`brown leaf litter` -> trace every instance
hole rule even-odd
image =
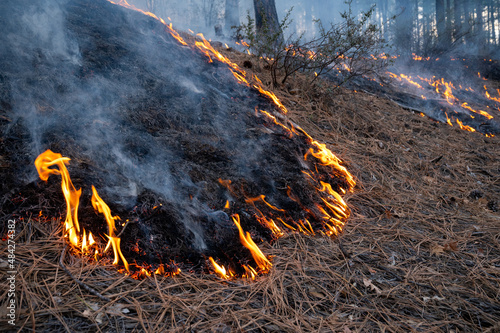
[[[15,331],[52,332],[263,332],[469,332],[473,331],[496,332],[500,330],[500,215],[498,208],[500,193],[499,137],[487,138],[478,133],[469,133],[412,113],[383,98],[344,90],[331,96],[329,83],[319,81],[312,87],[296,76],[289,87],[274,90],[289,110],[289,118],[343,159],[348,170],[356,176],[358,186],[346,199],[353,213],[342,235],[335,240],[291,234],[270,246],[262,246],[264,254],[273,256],[273,270],[253,283],[242,280],[225,281],[213,276],[200,276],[185,272],[172,278],[153,277],[138,281],[118,273],[109,262],[96,263],[67,253],[65,265],[74,276],[112,300],[107,304],[75,283],[57,264],[63,247],[59,219],[46,222],[28,221],[16,238],[17,287],[17,316]],[[235,62],[251,61],[253,71],[265,82],[270,80],[253,57],[226,50]],[[0,259],[7,258],[7,246],[1,246]],[[3,320],[0,325],[2,331],[13,329]],[[0,278],[5,282],[6,274],[2,268]],[[0,300],[8,299],[3,291]]]

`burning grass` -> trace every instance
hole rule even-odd
[[[62,175],[61,187],[66,203],[65,236],[85,253],[99,257],[112,247],[115,258],[114,264],[138,277],[164,271],[170,275],[181,270],[193,272],[230,271],[223,277],[244,276],[252,278],[269,270],[272,264],[259,247],[260,243],[277,239],[290,229],[307,233],[338,234],[350,213],[341,196],[355,186],[353,179],[332,152],[303,132],[259,109],[273,107],[258,91],[271,98],[275,95],[256,84],[249,85],[241,68],[219,53],[205,40],[181,44],[171,25],[103,1],[90,11],[88,1],[71,2],[64,9],[68,15],[58,15],[65,24],[58,28],[74,36],[73,42],[81,46],[80,59],[60,67],[49,57],[39,59],[47,77],[57,76],[61,83],[55,90],[46,85],[30,85],[26,82],[39,82],[40,72],[31,71],[31,60],[6,58],[16,66],[0,62],[0,73],[4,73],[7,82],[20,81],[30,94],[13,91],[5,99],[14,105],[4,113],[15,114],[22,108],[14,96],[30,96],[35,91],[37,96],[23,101],[34,107],[14,121],[20,127],[10,131],[8,126],[1,128],[6,137],[25,135],[24,141],[36,140],[35,149],[44,148],[35,163],[43,182],[51,174]],[[3,186],[13,188],[30,203],[4,204],[2,208],[16,218],[33,214],[30,202],[46,216],[59,216],[45,207],[62,207],[60,192],[54,193],[53,182],[27,185],[18,174],[33,168],[32,162],[9,169],[13,179]],[[6,38],[6,47],[12,53],[32,55],[10,39]],[[97,94],[94,105],[85,98],[80,106],[75,96]],[[45,96],[51,111],[38,109],[39,95]],[[12,162],[24,150],[6,149],[6,154]],[[51,205],[36,206],[36,198],[48,196]],[[4,6],[7,11],[19,9],[20,3],[11,3]],[[33,5],[30,10],[44,12],[44,8]],[[106,217],[99,219],[90,206]],[[42,44],[42,53],[50,53]],[[14,20],[9,26],[20,24]]]
[[[288,111],[286,117],[347,160],[346,167],[353,173],[358,184],[353,193],[344,197],[353,213],[342,234],[335,239],[290,233],[272,243],[260,243],[259,248],[273,260],[268,273],[251,282],[244,279],[227,280],[195,270],[185,270],[171,278],[153,274],[139,281],[117,272],[108,256],[96,260],[66,251],[62,234],[62,222],[58,219],[47,219],[45,214],[28,217],[20,221],[16,239],[16,293],[18,314],[16,330],[42,332],[77,331],[145,331],[149,332],[260,331],[288,332],[373,331],[408,332],[499,331],[500,250],[499,177],[498,158],[500,151],[497,138],[487,138],[477,133],[468,133],[408,112],[388,100],[371,95],[344,91],[333,97],[329,92],[332,88],[327,82],[319,81],[311,88],[298,75],[284,91],[274,91]],[[171,218],[170,207],[159,207],[156,193],[141,193],[143,207],[137,207],[137,217],[150,216],[148,223]],[[251,60],[253,70],[262,81],[259,86],[265,90],[270,81],[255,58],[226,49],[225,54],[239,65]],[[185,153],[192,159],[212,160],[218,152],[195,143]],[[61,203],[38,194],[25,204],[44,207],[45,212],[54,212]],[[261,195],[246,198],[245,203],[272,211],[276,208]],[[237,218],[233,217],[243,243],[252,246]],[[1,246],[0,265],[7,268],[7,246]],[[218,180],[229,191],[240,190],[225,179]],[[38,185],[32,183],[24,194],[40,193]],[[60,184],[49,181],[48,189],[54,193]],[[306,157],[323,160],[319,153],[312,151]],[[153,114],[159,110],[154,104],[148,104],[148,111]],[[26,198],[12,194],[8,197],[22,202]],[[0,330],[13,329],[3,321]],[[146,115],[133,113],[140,121]],[[2,270],[0,278],[6,281],[6,272]],[[317,189],[328,193],[328,185]],[[89,287],[100,293],[101,297],[89,291]],[[6,304],[0,304],[0,311],[6,311]],[[76,162],[85,164],[83,159],[75,158]],[[6,290],[0,300],[7,300]]]
[[[92,262],[78,256],[66,255],[65,264],[71,274],[112,300],[108,304],[80,287],[58,265],[63,245],[60,220],[40,222],[36,217],[27,221],[16,239],[17,280],[19,305],[18,329],[25,331],[122,331],[173,332],[236,331],[306,332],[353,331],[423,332],[498,331],[500,319],[500,220],[498,196],[500,192],[498,158],[500,151],[497,138],[487,138],[477,133],[468,133],[408,112],[390,101],[374,96],[346,91],[335,97],[329,97],[327,82],[307,90],[298,78],[293,82],[294,96],[283,90],[276,93],[289,110],[289,117],[316,138],[325,142],[349,162],[347,166],[359,182],[355,192],[346,199],[353,213],[342,235],[335,240],[292,234],[263,249],[274,258],[270,273],[249,284],[244,280],[226,281],[215,277],[184,272],[170,279],[154,275],[139,282],[116,272],[109,262]],[[248,56],[230,53],[238,63]],[[2,247],[1,259],[6,258],[6,247]],[[3,321],[2,330],[11,328]],[[265,74],[257,73],[265,81]]]

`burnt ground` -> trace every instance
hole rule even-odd
[[[359,183],[346,199],[353,212],[342,235],[335,239],[292,234],[271,244],[262,243],[263,252],[273,256],[273,269],[253,283],[244,280],[224,281],[213,275],[201,275],[186,271],[172,278],[156,276],[138,281],[119,273],[105,261],[96,264],[91,258],[67,255],[66,264],[73,274],[112,300],[106,303],[79,286],[58,267],[62,246],[60,221],[56,218],[26,217],[16,239],[17,281],[19,301],[17,327],[24,331],[159,331],[214,331],[329,332],[333,331],[440,332],[498,332],[500,276],[499,150],[498,137],[487,138],[478,133],[469,133],[411,112],[382,97],[344,90],[331,96],[329,83],[321,81],[311,88],[298,77],[291,82],[291,89],[275,90],[290,111],[290,118],[316,139],[324,143],[341,156]],[[265,82],[270,81],[256,60],[247,55],[225,51],[235,62],[252,61],[255,73]],[[159,196],[145,190],[141,196],[146,216],[153,216]],[[46,203],[47,197],[37,196],[33,205],[44,206],[60,213],[60,202]],[[33,182],[26,191],[41,187],[57,193],[58,181],[49,179],[49,184]],[[93,162],[71,156],[74,162],[93,168]],[[14,163],[4,156],[2,173]],[[23,202],[25,197],[12,195],[14,202]],[[11,329],[3,321],[1,329]],[[16,162],[29,157],[21,155]],[[3,246],[2,260],[7,256]],[[208,150],[205,157],[215,153]],[[83,181],[74,180],[82,187]],[[167,208],[157,214],[165,214]]]
[[[321,187],[319,180],[330,183],[336,191],[349,186],[343,176],[331,172],[312,157],[305,161],[304,156],[311,147],[308,137],[301,134],[290,136],[287,131],[256,111],[263,108],[271,111],[275,108],[254,90],[237,83],[225,64],[214,62],[189,47],[181,46],[158,21],[104,1],[76,1],[52,8],[48,7],[5,1],[2,10],[6,32],[3,36],[4,56],[0,63],[3,97],[2,156],[3,162],[1,192],[3,219],[26,219],[40,214],[49,218],[64,215],[65,205],[58,176],[51,176],[48,183],[36,179],[33,163],[37,155],[48,149],[71,158],[69,171],[76,188],[82,188],[79,216],[82,226],[106,243],[107,226],[102,216],[95,214],[90,202],[92,184],[123,223],[117,227],[124,255],[137,272],[143,267],[154,272],[162,264],[169,271],[211,272],[206,262],[210,256],[239,275],[244,273],[242,264],[256,266],[249,251],[241,245],[237,229],[230,216],[239,214],[242,228],[258,241],[273,242],[277,237],[257,219],[256,215],[279,218],[286,224],[297,227],[294,221],[308,219],[315,231],[323,230],[321,214],[314,205],[322,202],[317,188]],[[262,196],[269,203],[284,211],[273,210],[261,201],[251,204],[246,200]],[[43,38],[40,29],[47,29],[63,42]],[[318,173],[317,180],[311,180],[303,171]],[[28,26],[18,30],[21,24],[34,24],[35,31]],[[48,27],[44,14],[53,21]],[[229,189],[220,182],[231,181]],[[2,228],[2,235],[6,233],[6,223]],[[224,208],[228,200],[231,207]]]
[[[369,76],[357,76],[345,83],[345,87],[351,90],[361,91],[391,100],[400,106],[415,112],[420,112],[433,119],[444,123],[449,119],[454,126],[459,126],[456,121],[457,120],[476,131],[486,134],[500,135],[500,123],[497,116],[499,109],[498,103],[486,97],[483,88],[487,88],[494,96],[498,96],[500,65],[498,60],[487,59],[470,57],[439,58],[419,61],[398,59],[385,71]],[[345,77],[345,73],[333,71],[328,74],[328,78],[335,82],[341,82]],[[448,102],[443,94],[446,90],[444,83],[452,84],[450,91],[453,96]],[[473,112],[462,106],[465,101],[466,106],[477,111],[481,110],[495,116],[492,118]],[[424,77],[434,83],[442,79],[441,83],[438,87],[440,94],[436,93],[436,87],[429,84],[420,78]],[[408,76],[411,81],[421,86],[417,87],[399,76],[401,74]],[[397,78],[390,77],[395,74]]]

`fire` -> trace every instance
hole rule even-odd
[[[227,280],[234,276],[234,275],[231,271],[227,270],[226,269],[224,266],[217,264],[213,258],[209,256],[209,260],[211,264],[212,264],[216,274],[220,277]]]
[[[469,126],[465,125],[463,125],[463,123],[458,119],[456,119],[456,121],[460,128],[467,131],[471,132],[475,132],[475,129]]]
[[[412,80],[412,77],[404,74],[400,74],[399,76],[391,72],[387,72],[391,77],[400,81],[402,81],[403,78],[405,80],[409,83],[419,88],[422,88],[422,86],[416,82]]]
[[[35,161],[35,165],[40,177],[43,181],[47,181],[51,174],[61,175],[61,187],[66,201],[67,211],[66,218],[64,224],[66,233],[71,244],[77,248],[81,249],[81,253],[86,253],[96,242],[92,233],[85,230],[81,230],[78,220],[78,207],[82,189],[76,190],[71,181],[66,165],[69,164],[70,158],[64,157],[60,154],[48,150],[39,155]],[[120,249],[120,239],[114,235],[116,229],[114,221],[120,217],[112,216],[109,208],[105,202],[100,198],[94,186],[92,186],[93,195],[91,201],[95,210],[104,214],[108,225],[109,234],[107,236],[109,240],[105,252],[111,244],[115,255],[113,264],[118,264],[120,257],[127,271],[129,271],[129,266]],[[99,252],[98,249],[95,250],[95,258]],[[55,165],[58,168],[50,168]]]
[[[245,201],[250,204],[254,205],[254,203],[258,201],[262,201],[264,203],[269,207],[274,210],[283,212],[286,210],[280,209],[272,205],[265,200],[265,196],[264,195],[260,195],[260,196],[253,198],[247,198]]]
[[[413,60],[418,61],[429,61],[430,59],[430,57],[425,57],[425,58],[421,56],[419,56],[414,53],[412,53],[412,56]]]
[[[492,97],[489,93],[486,88],[486,86],[484,87],[486,91],[485,92],[485,96],[489,99],[497,102],[500,103],[500,98],[498,97]],[[500,96],[500,89],[497,90],[497,91]]]
[[[83,234],[81,248],[82,253],[84,253],[88,251],[91,246],[95,244],[95,241],[93,237],[91,232],[90,231],[87,238],[86,233],[86,232],[87,231],[83,230]]]
[[[422,88],[422,86],[416,82],[411,79],[411,76],[407,76],[403,74],[400,74],[400,76],[406,80],[411,84],[414,85],[419,88]]]
[[[318,142],[309,137],[312,141],[311,140],[311,144],[317,148],[317,152],[311,147],[304,157],[304,160],[307,160],[307,156],[310,154],[320,160],[324,165],[329,166],[336,170],[340,171],[347,179],[349,186],[349,190],[352,190],[356,184],[352,176],[345,167],[341,165],[341,160],[332,153],[326,146],[326,145]]]
[[[161,22],[167,26],[169,30],[169,31],[174,38],[181,44],[186,46],[187,44],[182,38],[173,28],[171,23],[167,25],[166,24],[162,19]]]
[[[250,233],[248,232],[245,234],[240,224],[240,220],[239,215],[235,214],[237,215],[232,216],[233,221],[237,227],[239,231],[240,240],[243,246],[250,250],[252,256],[262,273],[267,273],[272,266],[271,262],[267,259],[259,248],[252,239]]]
[[[452,124],[450,119],[447,113],[445,111],[445,115],[447,120],[447,124],[451,126],[453,126],[453,124]]]
[[[127,261],[122,253],[120,249],[120,238],[116,237],[114,233],[116,229],[115,220],[121,219],[117,216],[112,216],[109,206],[101,199],[96,190],[92,184],[92,195],[91,202],[94,209],[100,213],[104,214],[106,221],[108,225],[108,234],[107,236],[109,240],[104,252],[106,252],[109,247],[112,246],[114,254],[114,258],[113,265],[117,265],[119,261],[120,257],[127,271],[129,271],[129,266]]]
[[[263,89],[261,85],[258,85],[256,84],[252,86],[259,91],[259,92],[268,97],[274,102],[277,107],[279,107],[279,108],[285,115],[288,111],[278,98],[273,92]]]
[[[469,116],[474,119],[476,114],[481,115],[489,120],[495,117],[488,112],[472,107],[466,102],[462,100],[455,95],[456,87],[451,81],[447,81],[443,78],[437,78],[433,76],[430,78],[419,76],[416,77],[421,81],[422,84],[418,83],[410,76],[403,74],[397,74],[390,72],[386,72],[390,77],[401,82],[408,83],[422,90],[425,90],[424,86],[432,88],[434,92],[446,100],[447,104],[453,107],[454,111],[463,113],[466,110],[470,112]],[[500,98],[491,96],[487,89],[487,87],[481,83],[485,89],[484,96],[488,100],[498,103],[500,103]],[[475,132],[476,130],[469,126],[465,125],[457,119],[458,126],[462,129],[471,132]],[[470,87],[464,87],[461,85],[457,85],[462,92],[474,92],[475,90]],[[414,54],[413,55],[413,59],[417,61],[429,60],[429,58],[423,58]],[[421,98],[425,101],[429,95],[420,94]],[[448,124],[453,126],[452,122],[446,113],[446,115]],[[481,77],[480,73],[477,73],[479,78],[485,79]],[[492,136],[491,133],[485,136]],[[498,90],[499,94],[500,96],[500,90]]]
[[[255,206],[255,202],[261,201],[262,202],[273,210],[276,211],[285,212],[285,210],[276,207],[267,202],[264,195],[261,195],[255,198],[249,198],[245,199],[245,202],[252,205],[258,213],[257,219],[258,219],[260,223],[268,227],[273,233],[276,237],[280,237],[284,235],[283,231],[277,226],[273,219],[265,217],[263,213]]]
[[[69,164],[70,158],[64,157],[60,154],[48,150],[39,155],[35,161],[36,168],[40,177],[43,181],[47,181],[50,174],[61,175],[61,187],[66,203],[67,210],[65,222],[64,221],[65,230],[72,245],[76,247],[79,245],[80,241],[79,232],[80,234],[80,228],[78,220],[78,207],[82,189],[76,190],[70,178],[66,165]],[[55,166],[58,168],[49,168]],[[85,245],[87,242],[85,239]]]
[[[145,12],[130,5],[124,0],[116,2],[108,1],[142,13],[158,20],[166,26],[168,32],[182,45],[186,45],[198,50],[207,57],[209,62],[216,60],[227,65],[232,74],[238,82],[256,90],[271,101],[283,115],[287,114],[288,110],[274,93],[264,88],[262,81],[254,75],[249,75],[235,63],[214,48],[205,38],[202,34],[196,34],[194,42],[187,43],[173,28],[171,23],[167,24],[164,20],[149,12]],[[313,184],[317,185],[318,194],[321,198],[320,203],[310,209],[304,207],[305,211],[313,217],[321,219],[324,230],[319,232],[329,235],[336,234],[341,231],[344,224],[344,220],[348,218],[350,212],[339,193],[333,190],[331,185],[320,181],[314,172],[307,173]],[[341,160],[330,151],[325,145],[316,141],[301,128],[293,124],[284,117],[275,116],[265,110],[256,111],[279,126],[291,137],[295,135],[304,137],[311,147],[304,157],[305,161],[312,156],[324,166],[329,167],[334,174],[341,174],[347,180],[347,188],[339,187],[338,191],[344,194],[354,188],[356,183],[353,177],[342,164]],[[252,198],[246,196],[245,201],[255,208],[255,218],[263,225],[268,227],[277,238],[285,234],[280,225],[294,231],[299,231],[312,236],[316,233],[309,220],[305,218],[295,221],[288,217],[275,217],[279,213],[287,215],[286,211],[271,204],[263,194]],[[240,215],[234,214],[232,219],[239,231],[240,240],[243,246],[249,250],[258,267],[257,269],[247,265],[241,265],[246,273],[242,276],[254,279],[259,274],[268,272],[272,266],[271,262],[262,252],[252,239],[248,232],[244,232],[240,224]],[[231,272],[228,268],[218,264],[211,256],[208,261],[217,275],[225,279],[233,278],[235,273]],[[108,222],[109,236],[108,247],[113,246],[118,252],[119,248],[119,242],[113,244],[114,230],[114,221],[110,214],[105,215]],[[230,180],[219,179],[219,183],[228,190],[230,194],[236,197],[242,192],[234,188]],[[257,202],[262,205],[262,210],[266,209],[270,211],[269,215],[265,215],[256,206]],[[289,188],[288,195],[301,206],[302,205]],[[231,204],[227,199],[224,209],[231,209]],[[308,53],[303,56],[312,57],[317,56],[313,53]],[[379,55],[385,59],[387,55]],[[248,46],[242,40],[242,45]],[[347,70],[351,69],[344,64]]]
[[[432,82],[432,80],[428,80],[424,79],[426,81],[432,86],[436,88],[435,89],[436,93],[441,94],[445,97],[448,103],[448,104],[453,105],[456,100],[457,102],[457,98],[453,95],[452,89],[456,89],[455,88],[451,82],[446,82],[443,77],[439,80],[435,80],[437,81]]]
[[[475,110],[468,106],[468,103],[465,102],[461,104],[462,107],[471,111],[475,113],[476,113],[480,114],[488,119],[492,119],[493,117],[488,113],[484,111],[480,110]]]

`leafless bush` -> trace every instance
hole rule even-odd
[[[370,74],[386,67],[391,58],[382,51],[389,46],[381,36],[379,26],[370,22],[375,7],[358,15],[352,14],[351,1],[346,1],[348,8],[345,12],[341,13],[342,22],[325,27],[320,20],[315,20],[319,31],[318,36],[306,41],[302,35],[292,34],[289,38],[284,38],[284,33],[291,23],[290,14],[293,8],[289,10],[280,24],[280,31],[272,33],[265,21],[262,31],[256,32],[254,20],[248,14],[247,23],[235,28],[235,37],[241,38],[247,42],[251,51],[264,60],[271,74],[274,85],[283,84],[292,75],[297,72],[311,74],[311,83],[318,77],[334,70],[340,70],[346,72],[340,85],[356,76]]]

